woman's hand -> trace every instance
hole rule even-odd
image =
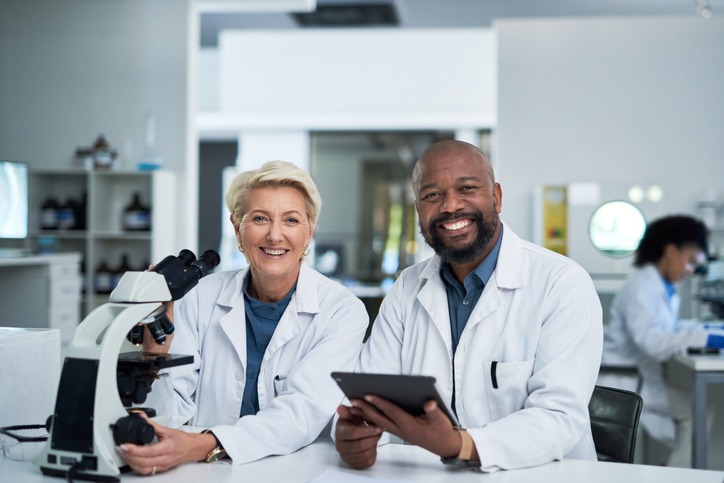
[[[143,475],[151,475],[169,470],[184,463],[200,461],[216,446],[216,440],[212,434],[188,433],[181,430],[172,429],[158,424],[150,420],[144,413],[140,415],[154,428],[158,442],[147,445],[139,445],[128,443],[122,444],[116,448],[121,456],[136,473]]]

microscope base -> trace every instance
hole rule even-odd
[[[117,483],[121,481],[120,478],[113,476],[107,476],[95,474],[85,474],[81,472],[71,474],[71,480],[81,480],[85,481]],[[40,468],[43,475],[54,477],[60,477],[67,479],[69,471],[59,470],[51,468],[41,467]],[[121,468],[121,472],[124,473],[131,471],[128,466]]]

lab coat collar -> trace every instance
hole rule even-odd
[[[473,310],[467,325],[471,327],[475,325],[497,310],[501,304],[501,298],[498,289],[503,288],[513,289],[522,287],[524,283],[523,269],[526,262],[521,239],[505,224],[497,265],[480,299]],[[440,273],[440,269],[442,262],[439,256],[435,255],[427,262],[420,275],[420,280],[423,285],[418,293],[417,298],[435,325],[452,358],[452,346],[447,296]]]
[[[319,301],[317,296],[319,281],[315,276],[316,272],[306,264],[302,263],[297,282],[297,288],[287,309],[283,315],[267,348],[264,359],[268,359],[277,350],[300,331],[304,321],[313,319],[310,317],[301,317],[298,315],[304,313],[312,315],[319,313]],[[242,367],[246,367],[246,344],[245,315],[243,297],[243,287],[244,281],[249,272],[249,267],[237,272],[233,279],[218,297],[216,304],[232,309],[220,321],[222,328],[231,342],[241,362]]]
[[[660,273],[654,264],[648,264],[639,269],[645,274],[652,284],[656,284],[659,289],[659,295],[662,301],[672,314],[676,317],[678,313],[680,302],[680,297],[677,292],[670,296],[665,285],[665,283]]]
[[[294,303],[297,312],[314,314],[319,313],[319,302],[316,296],[318,289],[318,281],[315,277],[315,272],[306,263],[302,263],[301,265],[297,283],[297,288],[291,303]],[[219,296],[216,303],[221,306],[230,307],[234,307],[243,306],[243,287],[244,281],[249,272],[249,267],[237,272],[233,279]]]
[[[310,267],[306,263],[302,263],[301,265],[297,283],[297,289],[291,303],[296,303],[296,313],[303,313],[316,314],[320,311],[318,294],[319,292],[319,281],[316,276],[316,272]]]

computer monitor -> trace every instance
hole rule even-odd
[[[13,161],[0,161],[0,240],[25,240],[28,236],[28,163]]]

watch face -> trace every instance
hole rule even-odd
[[[480,463],[475,461],[469,460],[463,460],[459,458],[455,457],[442,457],[441,460],[443,464],[458,467],[463,467],[467,468],[472,467],[479,467]]]
[[[226,451],[223,449],[218,447],[213,450],[207,456],[205,460],[205,462],[210,463],[217,461],[226,457],[227,455]]]

